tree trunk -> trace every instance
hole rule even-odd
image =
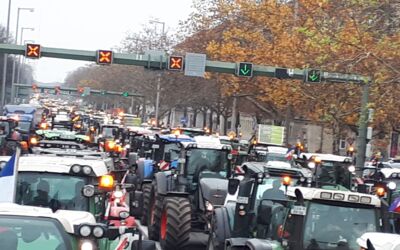
[[[193,115],[193,122],[192,126],[195,127],[196,127],[197,119],[197,113],[198,115],[197,109],[194,109],[193,112],[194,112]]]
[[[214,132],[213,131],[213,111],[211,110],[209,118],[209,125],[210,133]]]
[[[203,128],[207,127],[207,112],[205,111],[203,111]]]
[[[228,126],[227,127],[228,123],[228,117],[227,116],[223,116],[224,122],[223,134],[226,135],[227,134],[227,130]]]
[[[333,140],[332,147],[333,145],[332,152],[334,154],[339,154],[339,150],[340,136],[340,127],[339,125],[335,120],[334,123],[332,127],[333,128],[332,133],[333,131]]]

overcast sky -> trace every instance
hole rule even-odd
[[[142,25],[154,18],[166,23],[167,30],[172,31],[176,28],[179,21],[187,18],[191,11],[192,0],[11,0],[11,9],[10,32],[15,35],[17,15],[17,9],[31,7],[35,9],[33,13],[20,10],[19,27],[33,27],[35,31],[24,30],[23,40],[33,40],[43,46],[50,47],[89,50],[110,49],[120,44],[121,40],[130,32],[140,31]],[[35,79],[41,82],[63,82],[67,73],[89,62],[43,58],[39,60],[28,60],[34,69]],[[0,0],[0,23],[6,27],[7,20],[8,0]]]

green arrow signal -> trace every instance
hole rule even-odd
[[[318,76],[314,71],[312,75],[310,75],[310,79],[313,81],[316,81],[318,78]]]
[[[320,76],[321,78],[321,72],[318,70],[309,70],[307,76],[308,79],[306,80],[309,82],[319,82],[321,81]]]
[[[240,64],[239,62],[239,66],[236,73],[238,76],[242,76],[251,77],[253,73],[253,65],[250,63],[241,62]]]
[[[241,73],[244,75],[247,75],[250,71],[251,70],[247,68],[247,64],[245,64],[244,68],[241,69]]]

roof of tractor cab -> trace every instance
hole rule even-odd
[[[379,170],[381,171],[379,172],[383,172],[381,173],[383,174],[385,178],[391,178],[389,177],[396,178],[400,177],[400,169],[398,168],[383,168]]]
[[[23,114],[33,114],[36,110],[37,109],[33,106],[28,104],[23,104],[19,105],[5,105],[4,107],[5,113],[18,113],[16,112]]]
[[[333,154],[329,154],[311,153],[301,153],[299,157],[300,159],[304,157],[306,157],[307,160],[310,160],[313,156],[318,157],[320,158],[323,163],[323,161],[336,162],[350,163],[352,162],[352,158],[351,157],[335,155]]]
[[[193,138],[186,135],[179,135],[170,134],[166,135],[160,135],[159,138],[164,141],[169,142],[195,142],[195,140]]]
[[[53,213],[50,208],[46,208],[30,206],[20,205],[12,203],[0,203],[0,215],[15,216],[33,217],[42,218],[51,218],[56,219],[62,224],[64,228],[67,233],[74,233],[74,225],[87,224],[92,224],[96,223],[94,216],[91,213],[83,211],[59,210]]]
[[[337,202],[342,202],[355,204],[366,205],[371,205],[376,207],[380,207],[381,203],[380,199],[376,196],[367,194],[348,191],[336,190],[318,188],[306,187],[288,187],[287,195],[291,197],[296,197],[295,191],[297,190],[301,191],[302,195],[305,200],[321,200]]]
[[[290,166],[285,164],[281,165],[270,164],[269,166],[267,162],[246,162],[242,164],[242,167],[245,166],[252,169],[252,171],[257,172],[264,172],[268,171],[271,174],[288,174],[292,176],[307,177],[305,178],[312,177],[312,174],[310,170],[303,168],[299,168]],[[300,174],[301,176],[298,175]]]
[[[24,155],[19,158],[18,171],[21,172],[39,172],[62,173],[70,173],[71,168],[73,165],[90,166],[96,176],[101,176],[107,174],[108,172],[106,164],[103,160],[88,159],[72,157],[64,157],[36,155]],[[0,161],[8,161],[10,158],[10,156],[0,156]]]
[[[230,145],[222,144],[219,139],[214,137],[208,136],[195,136],[194,138],[194,142],[185,142],[181,143],[186,147],[184,148],[198,148],[207,149],[226,150],[232,150],[232,148]]]

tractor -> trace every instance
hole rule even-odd
[[[215,208],[223,205],[227,194],[228,182],[227,178],[231,176],[232,169],[231,162],[232,158],[230,146],[220,144],[219,139],[205,136],[196,136],[194,142],[181,142],[184,146],[177,155],[167,154],[167,162],[172,160],[172,156],[178,162],[177,167],[166,171],[160,171],[154,174],[148,212],[148,219],[149,238],[155,240],[159,240],[163,250],[176,249],[182,249],[189,246],[201,246],[204,248],[206,245],[212,213]]]
[[[311,181],[312,173],[308,170],[294,167],[280,166],[272,166],[262,162],[247,162],[242,165],[244,173],[239,184],[239,177],[234,179],[229,180],[228,190],[230,194],[226,199],[224,207],[214,209],[214,211],[211,223],[211,231],[209,236],[207,249],[225,250],[225,241],[232,237],[237,238],[260,238],[273,237],[276,230],[275,226],[277,222],[271,225],[271,229],[266,230],[260,221],[261,218],[256,217],[257,213],[257,209],[262,201],[271,200],[278,201],[283,204],[287,204],[288,200],[286,193],[289,186],[308,185]],[[282,223],[284,217],[281,210],[274,218]]]

